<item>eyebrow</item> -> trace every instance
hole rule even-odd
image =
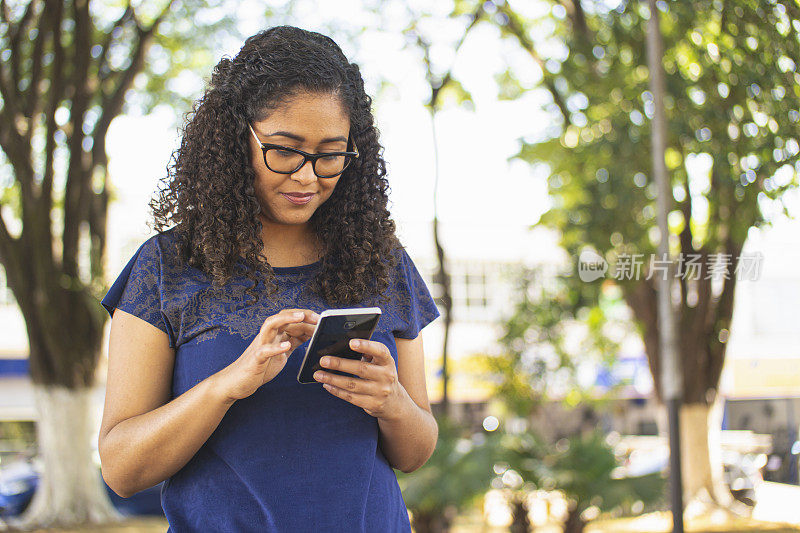
[[[289,132],[283,131],[277,131],[267,135],[267,137],[278,136],[283,136],[301,142],[305,141],[304,137]],[[320,140],[320,144],[335,142],[348,142],[348,138],[341,136],[331,137]]]

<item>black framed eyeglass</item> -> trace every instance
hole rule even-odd
[[[355,158],[360,156],[355,142],[351,140],[354,151],[336,152],[328,152],[313,154],[294,148],[260,141],[252,127],[248,125],[253,136],[260,146],[263,153],[264,161],[268,169],[276,173],[289,174],[296,172],[310,159],[315,176],[321,178],[332,178],[341,174]]]

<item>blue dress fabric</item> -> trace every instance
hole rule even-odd
[[[291,353],[284,368],[274,379],[231,406],[214,432],[187,464],[162,484],[161,503],[169,523],[168,533],[201,532],[300,532],[304,531],[411,532],[408,514],[395,473],[380,449],[378,419],[324,389],[320,383],[300,384],[296,378],[308,341]],[[285,308],[308,308],[320,313],[327,308],[319,296],[306,289],[322,262],[292,267],[273,267],[280,291],[271,298],[263,294],[257,303],[242,297],[242,290],[210,294],[210,281],[203,272],[188,265],[179,266],[172,244],[178,237],[173,228],[148,238],[130,259],[100,303],[112,314],[115,307],[137,316],[165,332],[175,353],[171,398],[175,398],[236,360],[252,341],[266,318]],[[392,274],[387,304],[372,296],[354,307],[379,306],[383,312],[371,339],[387,345],[397,366],[396,338],[414,339],[421,329],[440,315],[426,284],[404,248],[394,250],[400,259]],[[253,284],[243,273],[232,278],[225,288]],[[264,278],[259,277],[259,290],[265,290]]]

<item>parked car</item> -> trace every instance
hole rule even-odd
[[[768,436],[754,434],[748,431],[736,431],[724,430],[722,434],[722,460],[724,472],[724,481],[734,498],[750,506],[755,506],[756,487],[763,482],[762,470],[767,464],[767,453],[772,448]],[[665,439],[658,436],[623,436],[617,446],[617,453],[622,459],[622,465],[616,474],[621,477],[643,475],[654,472],[662,472],[667,470],[669,465],[669,450]]]
[[[16,516],[23,513],[32,499],[38,485],[40,474],[35,465],[35,460],[18,459],[0,467],[0,517]],[[128,498],[123,498],[118,495],[104,482],[98,468],[98,473],[115,508],[121,513],[127,515],[135,515],[164,516],[161,504],[160,495],[163,482],[135,494]]]
[[[39,475],[30,462],[22,460],[17,460],[0,468],[0,517],[16,516],[22,513],[28,506],[38,485]]]
[[[724,451],[723,456],[724,480],[734,498],[749,506],[754,506],[756,502],[756,488],[763,480],[762,469],[767,463],[767,455],[762,453],[742,453],[735,451]]]

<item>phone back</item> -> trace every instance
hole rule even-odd
[[[329,355],[357,360],[361,360],[362,354],[351,349],[349,345],[351,339],[357,338],[369,340],[377,325],[380,314],[343,314],[345,315],[322,316],[315,335],[311,340],[298,376],[298,382],[303,383],[319,383],[312,377],[315,371],[320,370],[350,377],[348,373],[321,367],[318,360],[323,356]]]

